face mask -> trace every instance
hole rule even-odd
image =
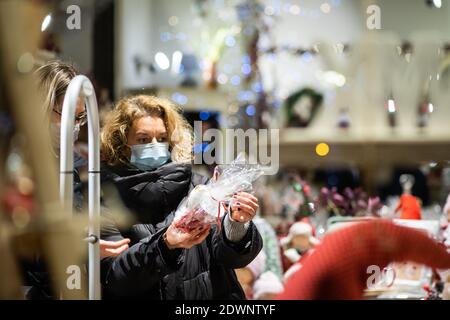
[[[60,150],[61,136],[61,124],[59,123],[50,123],[50,128],[52,143],[53,148],[57,150]],[[74,141],[75,143],[78,139],[80,130],[80,125],[75,123],[73,133],[74,137]]]
[[[130,163],[142,170],[151,170],[159,167],[168,162],[170,158],[169,143],[150,143],[148,144],[135,145],[131,146],[131,156]]]

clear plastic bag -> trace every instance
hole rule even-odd
[[[176,210],[174,222],[177,229],[183,232],[189,232],[200,227],[204,228],[215,223],[220,223],[220,219],[223,214],[223,210],[221,210],[221,204],[228,203],[231,207],[232,197],[234,193],[243,192],[250,192],[252,189],[252,183],[260,177],[264,172],[260,166],[249,164],[242,152],[230,165],[222,165],[215,168],[215,172],[219,175],[216,179],[212,179],[205,185],[197,185],[182,202]]]

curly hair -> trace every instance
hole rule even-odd
[[[135,120],[145,116],[153,116],[160,117],[164,122],[169,138],[169,147],[171,151],[171,159],[175,162],[183,162],[192,160],[193,140],[193,132],[191,127],[181,114],[181,109],[177,106],[168,100],[153,96],[139,95],[138,96],[126,97],[117,102],[115,107],[106,117],[101,134],[101,146],[102,158],[107,164],[112,166],[129,163],[128,155],[129,153],[129,148],[127,144],[127,137],[131,127]]]

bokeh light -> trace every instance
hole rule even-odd
[[[328,155],[330,150],[329,145],[325,143],[320,143],[316,145],[316,154],[319,156],[324,157]]]

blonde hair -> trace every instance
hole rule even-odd
[[[59,154],[58,146],[54,145],[55,141],[51,129],[51,117],[53,110],[61,105],[71,80],[78,75],[78,72],[73,65],[58,61],[52,61],[38,68],[35,72],[38,82],[38,87],[43,99],[43,112],[42,114],[44,123],[48,126],[49,129],[47,133],[48,137],[52,141],[53,147],[51,151],[57,158]],[[62,106],[58,111],[62,111]]]
[[[180,108],[168,100],[151,96],[141,95],[121,99],[107,116],[104,126],[101,133],[101,149],[103,159],[110,165],[126,164],[129,163],[127,152],[129,148],[127,144],[127,136],[132,125],[135,120],[145,116],[155,116],[161,118],[164,122],[168,135],[172,161],[177,162],[191,161],[192,157],[193,135],[191,127],[183,117]]]
[[[36,73],[39,79],[39,90],[44,93],[44,110],[49,117],[54,108],[60,104],[65,95],[67,89],[71,80],[79,74],[73,65],[58,61],[53,61],[44,65],[36,70]]]

